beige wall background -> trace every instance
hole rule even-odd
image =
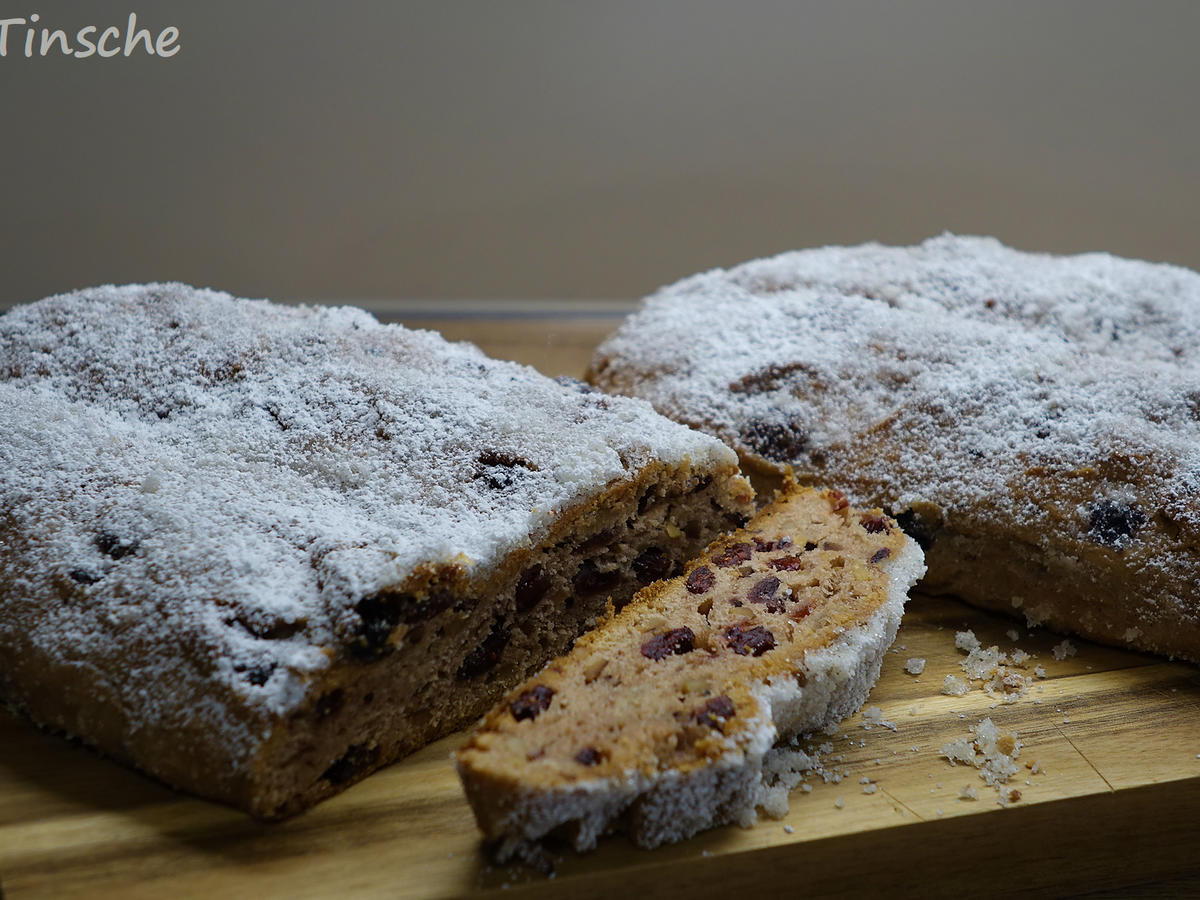
[[[827,3],[695,2],[191,2],[44,2],[5,5],[5,16],[40,12],[42,24],[74,31],[86,24],[123,23],[132,9],[151,28],[179,27],[181,52],[172,59],[25,59],[14,45],[0,62],[1,306],[97,282],[176,279],[279,299],[474,298],[631,298],[690,272],[807,245],[866,241],[912,242],[943,230],[994,234],[1023,249],[1097,250],[1200,266],[1200,2]]]

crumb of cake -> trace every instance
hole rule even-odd
[[[844,808],[845,804],[843,797],[837,797],[834,802],[834,807],[840,810]]]
[[[1052,648],[1052,653],[1056,661],[1062,661],[1077,654],[1077,649],[1068,639],[1064,639],[1063,641]]]
[[[986,648],[977,645],[971,648],[966,658],[960,661],[960,666],[970,679],[977,680],[984,680],[988,678],[994,673],[998,666],[1007,661],[1006,655],[1001,652],[997,646]]]
[[[980,643],[973,631],[968,629],[956,633],[955,638],[955,647],[961,650],[971,651],[980,647]]]
[[[905,671],[913,675],[919,675],[923,673],[926,665],[926,659],[913,657],[906,660],[905,667]]]
[[[1019,632],[1015,629],[1009,629],[1006,633],[1007,637],[1012,641],[1016,641],[1020,638]]]
[[[953,675],[946,675],[942,685],[941,694],[951,696],[962,696],[966,694],[970,691],[970,684],[965,680]]]
[[[1036,678],[1043,679],[1047,678],[1047,673],[1043,666],[1037,665],[1034,669],[1034,674]]]
[[[878,706],[869,706],[862,713],[863,722],[862,726],[865,730],[869,730],[874,726],[884,727],[894,731],[898,731],[898,725],[894,722],[889,721],[884,719],[882,711]]]
[[[1009,655],[1009,660],[1012,665],[1018,667],[1024,667],[1032,655],[1023,650],[1018,648],[1013,650]]]
[[[958,799],[963,800],[968,800],[973,801],[978,800],[979,795],[977,790],[974,786],[967,785],[960,789],[958,796]]]
[[[795,830],[793,826],[789,825],[784,825],[783,830],[785,833],[790,835],[793,834]]]
[[[963,763],[975,767],[986,784],[999,791],[1019,769],[1016,761],[1022,746],[1016,732],[1001,732],[990,718],[984,718],[978,724],[970,729],[972,737],[956,739],[941,747],[940,754],[946,757],[952,765]]]
[[[875,793],[877,789],[877,785],[869,783],[862,788],[862,793],[870,795]]]

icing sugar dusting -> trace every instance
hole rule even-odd
[[[526,367],[489,359],[472,345],[448,343],[435,334],[382,325],[358,309],[280,306],[175,284],[94,288],[19,307],[0,317],[0,415],[7,431],[0,445],[0,645],[29,645],[58,665],[90,666],[99,689],[119,694],[135,728],[184,726],[196,717],[232,733],[245,753],[258,737],[210,699],[230,690],[262,723],[298,705],[313,674],[330,665],[328,650],[356,624],[356,600],[437,568],[459,583],[484,575],[510,551],[535,541],[570,507],[655,460],[706,467],[735,461],[727,447],[658,416],[644,401],[607,397],[577,384],[557,383]]]

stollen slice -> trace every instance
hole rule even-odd
[[[885,651],[893,641],[909,588],[924,572],[922,551],[880,510],[854,510],[840,491],[803,488],[790,484],[740,531],[715,541],[677,577],[650,585],[577,641],[572,650],[516,689],[486,716],[454,759],[480,828],[504,860],[550,835],[566,837],[578,850],[590,849],[606,831],[626,831],[637,845],[648,848],[687,837],[703,829],[730,822],[753,823],[766,754],[778,741],[837,722],[860,707],[877,679]]]

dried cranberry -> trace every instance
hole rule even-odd
[[[639,582],[645,584],[662,579],[668,575],[672,567],[672,560],[658,547],[648,547],[633,560],[632,567]]]
[[[781,422],[771,422],[760,420],[753,420],[740,430],[740,437],[748,447],[765,458],[779,462],[790,462],[800,457],[809,444],[810,438],[804,422],[796,417],[789,417]]]
[[[733,702],[728,696],[720,695],[709,700],[696,711],[696,719],[699,724],[723,731],[724,723],[735,715],[736,708]]]
[[[784,599],[775,596],[781,582],[777,576],[766,576],[751,588],[747,595],[747,600],[752,603],[765,605],[768,612],[778,613],[784,611]]]
[[[867,514],[862,517],[860,521],[865,530],[869,533],[878,533],[883,532],[890,533],[890,528],[883,516],[876,514]]]
[[[813,602],[809,600],[805,600],[793,605],[789,613],[789,618],[799,621],[808,616],[813,610],[814,606]]]
[[[761,626],[749,626],[745,623],[739,623],[726,628],[725,635],[726,641],[731,650],[740,655],[751,655],[757,657],[775,648],[776,642],[773,633],[769,630]]]
[[[729,524],[730,528],[736,529],[745,526],[749,519],[748,515],[739,513],[729,512],[723,514],[723,519]],[[713,503],[716,506],[715,500]]]
[[[238,665],[234,667],[235,671],[241,674],[244,679],[249,683],[255,686],[264,686],[276,669],[276,663],[267,663],[262,665],[252,666]]]
[[[369,747],[365,744],[357,744],[349,747],[343,755],[329,765],[321,777],[332,784],[339,785],[347,782],[369,769],[379,759],[380,751],[379,746]]]
[[[641,648],[642,655],[653,660],[661,660],[670,655],[680,655],[694,651],[695,635],[689,627],[676,628],[645,641]]]
[[[454,596],[447,592],[435,592],[421,598],[405,593],[383,591],[363,598],[354,606],[360,620],[354,639],[348,645],[349,653],[361,662],[370,662],[383,658],[391,651],[390,636],[398,624],[416,625],[429,620],[449,608],[453,604]]]
[[[74,581],[81,584],[88,585],[95,584],[101,579],[100,575],[83,568],[74,568],[68,572],[68,576]]]
[[[1144,513],[1136,506],[1110,500],[1103,500],[1090,511],[1088,536],[1099,543],[1122,549],[1139,529],[1148,521]]]
[[[593,746],[586,746],[577,752],[574,756],[574,760],[582,765],[591,767],[600,763],[604,758],[604,753]]]
[[[541,565],[536,565],[524,571],[519,578],[515,588],[515,605],[518,612],[527,612],[539,603],[547,594],[551,586],[551,580]]]
[[[831,506],[832,511],[837,511],[849,507],[849,502],[846,496],[843,492],[836,490],[830,490],[828,496]]]
[[[721,554],[713,558],[713,563],[719,567],[726,568],[741,564],[749,561],[752,555],[751,544],[742,542],[731,545]]]
[[[114,560],[118,560],[137,551],[140,545],[139,540],[124,539],[110,532],[105,531],[98,534],[95,539],[95,545],[100,551]]]
[[[776,549],[776,543],[773,541],[766,541],[756,536],[753,537],[754,549],[759,552],[768,552]]]
[[[772,568],[778,571],[796,571],[804,567],[804,562],[802,558],[798,556],[786,556],[774,559],[768,561],[768,565]]]
[[[354,607],[361,619],[354,638],[348,645],[349,653],[361,662],[370,662],[383,658],[390,650],[390,635],[400,621],[402,604],[396,597],[379,594],[365,597]]]
[[[543,711],[548,708],[555,693],[554,689],[543,685],[537,685],[531,689],[520,694],[516,700],[511,703],[509,709],[514,718],[519,721],[529,719],[534,719]]]
[[[584,560],[572,581],[576,595],[590,595],[605,591],[613,587],[620,581],[621,575],[619,571],[600,572],[595,562],[591,560]]]
[[[715,584],[716,578],[715,574],[706,566],[701,566],[693,571],[688,577],[686,583],[686,587],[689,592],[693,594],[702,594],[712,589]]]
[[[509,641],[510,629],[507,623],[498,616],[493,622],[491,630],[485,639],[464,660],[457,672],[457,679],[464,680],[474,678],[491,670],[498,664]]]
[[[482,468],[476,470],[474,477],[478,479],[483,479],[489,487],[499,490],[511,487],[517,480],[518,476],[513,474],[513,470],[519,467],[531,471],[537,471],[537,466],[522,458],[499,451],[491,450],[485,450],[478,455],[477,461]]]

